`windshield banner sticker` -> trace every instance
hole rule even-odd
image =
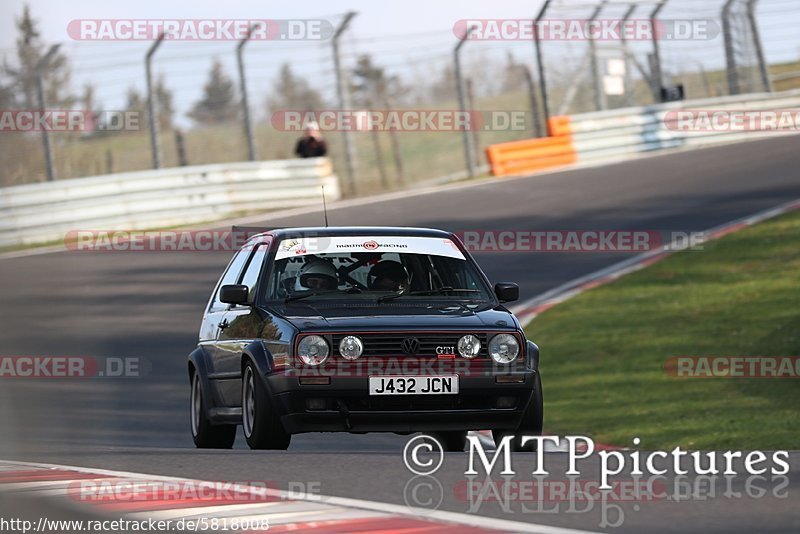
[[[462,259],[466,258],[451,239],[423,237],[380,236],[337,236],[335,237],[308,237],[283,240],[280,244],[275,259],[278,260],[294,256],[367,252],[385,253],[390,252],[441,256]]]

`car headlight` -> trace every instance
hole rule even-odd
[[[364,348],[361,339],[355,336],[346,336],[340,341],[339,348],[339,352],[342,357],[349,360],[355,360],[361,356]]]
[[[498,363],[505,364],[510,363],[516,359],[520,351],[519,343],[516,337],[510,334],[498,334],[491,338],[488,344],[488,351],[493,360]]]
[[[305,364],[315,366],[320,365],[326,361],[330,352],[330,348],[327,342],[323,337],[316,335],[313,335],[302,338],[298,345],[298,356]]]
[[[470,359],[475,358],[479,354],[481,347],[480,340],[475,335],[469,334],[460,338],[457,344],[458,352],[462,357]]]

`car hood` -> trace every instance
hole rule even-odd
[[[511,313],[501,307],[494,308],[453,305],[413,305],[390,303],[378,305],[347,305],[333,306],[296,302],[275,310],[301,331],[318,330],[351,330],[366,331],[426,329],[516,329],[516,322]]]

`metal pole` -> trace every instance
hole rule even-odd
[[[666,5],[668,0],[661,0],[654,9],[650,16],[653,49],[652,74],[651,86],[655,102],[661,102],[661,90],[663,86],[663,74],[660,51],[657,32],[657,26],[656,22],[659,14]]]
[[[714,96],[712,86],[709,79],[708,73],[704,66],[705,65],[699,60],[695,62],[698,65],[706,95],[709,98]]]
[[[237,44],[236,51],[237,61],[240,81],[241,103],[243,113],[244,131],[247,143],[248,157],[248,161],[255,161],[256,157],[254,138],[253,134],[249,109],[246,79],[246,75],[243,58],[243,49],[245,45],[249,40],[256,26],[254,23],[248,30],[244,38]]]
[[[733,33],[730,19],[732,6],[736,0],[727,0],[721,12],[724,41],[726,60],[726,71],[729,90],[729,94],[735,95],[740,93],[738,74],[736,63],[735,52],[733,40]]]
[[[539,126],[540,130],[547,131],[547,126],[550,116],[549,101],[547,89],[547,84],[545,74],[545,68],[542,47],[540,40],[539,29],[539,23],[545,15],[552,0],[545,0],[543,5],[534,22],[534,40],[537,63],[542,104],[542,124]]]
[[[371,135],[373,143],[373,149],[375,153],[377,168],[378,166],[380,181],[383,191],[388,190],[389,186],[380,140],[379,131],[377,124],[374,124],[371,130]],[[374,109],[372,101],[368,99],[366,103],[369,110],[373,111]]]
[[[755,10],[758,0],[748,0],[747,11],[757,57],[759,64],[759,71],[764,89],[769,92],[773,92],[773,88],[767,61],[766,60],[758,26]]]
[[[625,31],[622,31],[620,38],[623,49],[624,62],[625,66],[624,83],[625,100],[627,105],[633,105],[635,102],[631,89],[631,81],[629,63],[630,63],[629,54],[629,50]],[[623,16],[622,23],[624,27],[627,22],[636,10],[637,6],[636,4],[631,4]]]
[[[470,112],[474,112],[476,108],[473,87],[473,83],[472,78],[466,78],[465,81],[467,106]],[[480,149],[481,145],[479,132],[478,128],[474,127],[471,130],[472,133],[475,162],[476,167],[480,165]]]
[[[352,11],[345,14],[344,18],[334,34],[332,41],[333,55],[335,72],[337,83],[337,92],[340,110],[346,110],[351,108],[350,99],[349,88],[342,74],[340,53],[339,46],[339,38],[346,29],[352,19],[357,13]],[[357,172],[355,147],[351,138],[351,132],[346,128],[342,131],[344,139],[347,174],[347,187],[348,193],[352,195],[356,193],[356,176]]]
[[[466,114],[466,92],[463,79],[460,60],[460,50],[471,34],[475,27],[469,27],[463,37],[456,46],[454,50],[454,57],[455,73],[459,104],[459,108],[462,114]],[[476,172],[474,156],[474,149],[470,132],[464,127],[462,132],[468,175],[471,178],[476,176]]]
[[[589,44],[591,55],[592,74],[594,93],[595,110],[604,110],[606,106],[604,89],[602,84],[600,67],[597,55],[597,49],[595,40],[590,32]],[[590,23],[594,22],[600,14],[607,3],[607,0],[603,0],[595,9],[589,20]]]
[[[542,127],[541,122],[537,119],[539,118],[538,103],[536,93],[536,89],[531,70],[526,64],[521,64],[517,66],[523,71],[528,89],[532,118],[532,130],[535,138],[543,137]]]
[[[405,178],[402,161],[402,156],[399,142],[397,129],[393,127],[390,130],[390,136],[394,162],[398,180],[401,186],[405,184]],[[390,110],[394,108],[392,100],[387,98],[385,101],[385,107]]]
[[[38,104],[40,110],[44,115],[46,108],[43,78],[43,71],[61,46],[57,44],[52,46],[48,51],[37,63],[34,68],[36,79],[36,85]],[[48,128],[42,128],[42,139],[44,151],[47,177],[47,181],[54,181],[56,177],[54,166],[49,130]]]
[[[161,33],[154,43],[150,47],[146,55],[146,59],[145,63],[146,69],[146,79],[148,95],[148,105],[149,125],[151,136],[151,147],[153,168],[158,170],[161,166],[159,135],[159,131],[157,117],[157,106],[152,79],[152,70],[151,65],[153,55],[164,40],[165,34]]]

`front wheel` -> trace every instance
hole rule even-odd
[[[251,449],[278,450],[287,450],[292,436],[286,432],[274,407],[263,383],[257,377],[253,363],[248,361],[245,366],[243,374],[242,391],[242,399],[243,429],[246,440]]]
[[[236,435],[236,425],[212,425],[207,416],[207,405],[202,388],[202,384],[199,373],[195,371],[192,375],[190,408],[191,414],[191,428],[193,440],[197,448],[229,449],[233,446]]]
[[[504,430],[493,430],[492,432],[496,445],[499,446],[504,436],[511,435],[515,436],[510,442],[512,452],[520,452],[524,451],[531,452],[536,452],[536,441],[528,441],[523,448],[522,443],[522,436],[541,436],[543,429],[543,398],[540,374],[537,371],[534,383],[534,390],[532,398],[524,413],[520,424],[517,429],[512,431]]]

